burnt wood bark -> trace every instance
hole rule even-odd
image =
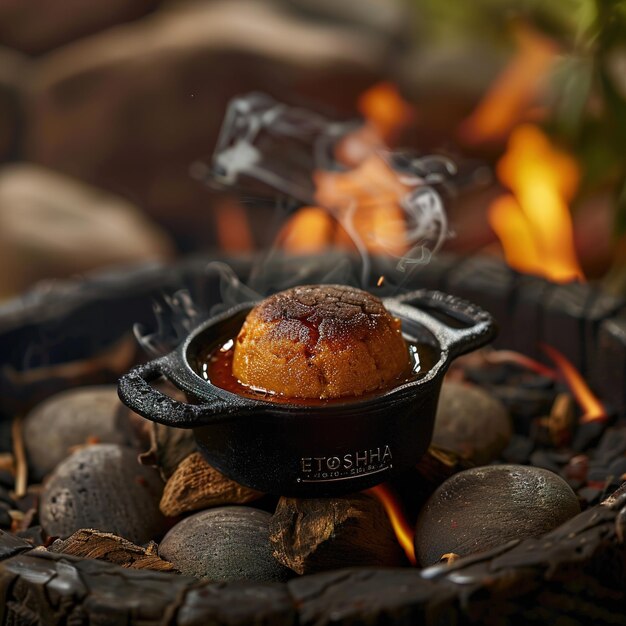
[[[156,571],[176,571],[173,565],[159,557],[156,543],[151,542],[144,548],[111,533],[106,533],[90,529],[81,529],[64,540],[57,540],[48,548],[51,552],[100,560],[119,565],[125,568],[140,569],[146,569]]]
[[[596,293],[594,289],[585,284],[577,283],[569,283],[555,286],[543,302],[544,312],[541,333],[541,341],[557,348],[584,374],[586,374],[586,354],[585,337],[586,315],[587,310],[595,298]]]
[[[542,303],[548,298],[555,287],[555,285],[541,278],[527,275],[518,275],[517,282],[514,294],[514,300],[511,310],[511,314],[506,323],[511,326],[512,342],[506,346],[535,358],[540,358],[544,356],[539,347],[541,339],[541,330],[545,311]]]
[[[259,498],[262,494],[230,479],[208,464],[199,452],[194,452],[181,462],[169,479],[165,486],[159,507],[165,516],[177,516],[183,513],[228,504],[244,504]]]
[[[603,399],[619,396],[619,392],[612,390],[605,392],[603,384],[606,373],[602,360],[600,335],[601,329],[605,321],[613,319],[618,319],[622,316],[626,317],[626,298],[597,291],[593,300],[589,305],[585,313],[585,348],[587,372],[588,379],[594,390],[602,394]],[[626,413],[626,402],[622,402],[617,406],[613,406]],[[622,346],[622,351],[626,353],[626,348]],[[623,397],[626,401],[626,391]],[[626,374],[622,380],[626,380]]]
[[[286,587],[280,584],[246,583],[199,583],[193,578],[146,570],[132,570],[95,560],[78,558],[39,550],[35,550],[6,559],[0,566],[0,589],[2,613],[2,623],[6,624],[60,626],[70,624],[139,624],[146,626],[169,624],[180,626],[210,624],[286,626],[294,623],[294,607]],[[2,535],[0,545],[6,540]]]
[[[276,560],[299,574],[306,574],[351,565],[371,565],[390,566],[402,564],[403,559],[401,551],[383,507],[372,495],[355,494],[345,497],[313,499],[281,498],[270,522],[270,539]]]
[[[411,284],[421,288],[437,290],[445,290],[447,285],[447,281],[450,274],[461,262],[460,257],[452,254],[441,254],[434,256],[425,266],[417,266],[412,276]]]

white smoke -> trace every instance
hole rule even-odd
[[[344,167],[336,161],[333,154],[337,143],[358,128],[358,124],[332,121],[316,113],[277,102],[265,94],[254,93],[235,98],[228,107],[214,154],[211,171],[212,180],[224,186],[245,188],[252,180],[305,204],[321,205],[316,200],[312,174],[315,170],[338,171]],[[439,188],[444,187],[456,173],[455,165],[447,158],[439,156],[412,157],[404,152],[377,152],[397,175],[397,180],[410,189],[398,204],[403,212],[402,246],[409,248],[401,257],[395,253],[401,243],[377,234],[376,248],[396,259],[396,269],[403,273],[408,266],[426,264],[449,237],[448,221]],[[366,286],[370,271],[369,249],[354,221],[359,206],[351,199],[345,197],[342,206],[323,206],[347,232],[362,260],[362,283]]]

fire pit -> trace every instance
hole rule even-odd
[[[0,243],[0,298],[30,293],[0,306],[0,610],[5,624],[249,624],[311,626],[418,624],[626,624],[626,291],[624,198],[626,188],[624,46],[617,34],[626,22],[620,2],[587,2],[582,12],[533,2],[515,11],[420,2],[334,2],[241,0],[176,4],[142,0],[146,7],[129,11],[130,0],[114,0],[69,12],[36,34],[28,7],[0,7],[9,27],[0,27],[0,111]],[[64,282],[36,283],[124,261],[164,260]]]
[[[542,537],[510,541],[483,552],[426,569],[392,568],[338,569],[293,578],[288,582],[205,582],[163,571],[127,569],[131,561],[150,563],[153,569],[165,569],[169,565],[139,546],[122,548],[114,539],[92,534],[58,548],[60,552],[33,548],[33,542],[6,533],[1,536],[3,589],[10,618],[24,621],[35,612],[46,623],[65,623],[79,615],[92,620],[160,622],[165,614],[172,623],[241,623],[314,624],[381,623],[385,621],[438,623],[454,620],[461,623],[548,622],[566,614],[575,623],[613,623],[623,607],[625,498],[622,491],[602,496],[619,477],[597,485],[595,500],[606,498]],[[206,278],[205,259],[173,267],[140,269],[136,273],[110,274],[83,283],[59,285],[59,290],[35,295],[21,303],[20,314],[37,322],[32,327],[12,322],[11,309],[3,311],[2,345],[12,357],[11,367],[2,370],[2,388],[23,414],[42,396],[77,383],[114,381],[135,356],[125,357],[119,342],[132,321],[150,323],[152,298],[159,293],[189,284],[197,297],[201,284],[206,300],[218,300],[218,280]],[[293,567],[300,561],[304,572],[324,570],[322,559],[341,559],[368,544],[374,532],[358,525],[364,535],[354,535],[354,519],[381,519],[364,495],[334,512],[336,543],[328,551],[318,534],[317,561],[304,553],[284,552]],[[414,493],[406,502],[424,501],[446,477],[467,466],[463,460],[450,461],[434,452],[394,483],[397,494]],[[305,506],[285,499],[270,526],[277,546],[291,545],[280,521],[300,512],[312,520],[328,518],[315,499]],[[45,336],[50,355],[60,355],[43,367],[24,369],[22,357],[26,345],[41,343]],[[589,345],[597,350],[619,321],[619,313],[612,312],[596,325],[596,333]],[[504,393],[493,377],[502,375],[469,363],[462,367],[471,376],[486,377],[485,387]],[[380,535],[375,545],[385,547],[386,562],[400,564],[403,558],[396,544]],[[185,451],[187,477],[209,471]],[[515,430],[521,438],[523,415],[534,396],[530,393],[523,408],[514,410]],[[257,493],[237,493],[261,513],[267,506]],[[81,558],[81,545],[99,546],[90,554],[105,556],[110,562]],[[115,327],[102,321],[107,310],[125,311]],[[505,319],[503,340],[521,329],[510,319]],[[510,446],[505,454],[525,460],[531,454]],[[170,492],[169,507],[180,506],[180,491]],[[471,295],[476,301],[493,296],[477,287]],[[530,415],[525,421],[527,428],[539,428],[540,421]],[[78,321],[84,333],[77,342],[71,331]],[[82,367],[62,365],[64,352]],[[590,436],[582,422],[574,436]],[[451,265],[460,271],[465,263],[481,262],[458,260]],[[618,435],[619,429],[603,438],[605,446]],[[382,554],[369,548],[369,564]],[[118,359],[102,360],[101,354],[118,353]],[[56,303],[56,315],[45,319],[45,313]],[[600,437],[606,422],[593,422]],[[593,489],[594,482],[581,477],[585,489]],[[594,444],[587,444],[583,454],[592,455]],[[609,354],[618,354],[620,345],[613,343]],[[89,366],[94,357],[105,366]],[[535,451],[551,452],[551,448],[538,446]],[[242,276],[247,266],[238,260]],[[536,431],[533,442],[545,436]],[[221,484],[222,493],[233,487]],[[582,332],[580,341],[591,339]],[[54,342],[49,329],[56,329]]]

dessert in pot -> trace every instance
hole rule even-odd
[[[479,308],[458,298],[437,292],[419,290],[383,300],[354,288],[333,285],[297,287],[257,303],[242,303],[201,323],[170,353],[134,368],[120,379],[119,395],[130,408],[160,424],[193,430],[198,447],[210,464],[235,481],[264,493],[303,497],[335,496],[368,488],[414,465],[429,446],[443,375],[453,358],[487,343],[496,332],[490,316]],[[188,394],[192,402],[181,402],[163,394],[149,384],[163,375]]]
[[[221,386],[229,386],[221,382],[220,370],[231,368],[232,376],[245,388],[268,394],[277,394],[286,398],[321,400],[360,395],[386,389],[404,379],[413,371],[409,348],[402,335],[400,320],[392,316],[376,296],[356,288],[339,285],[313,285],[296,287],[276,294],[262,301],[251,310],[234,342],[230,342],[211,357],[212,366],[208,372],[212,381]]]

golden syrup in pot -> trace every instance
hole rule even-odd
[[[254,399],[287,404],[316,405],[323,405],[361,400],[374,397],[404,383],[422,378],[435,364],[440,356],[437,349],[428,344],[418,344],[407,341],[409,353],[409,368],[398,379],[388,386],[359,396],[345,396],[329,399],[302,398],[290,397],[251,387],[240,382],[233,374],[232,370],[234,351],[234,337],[215,348],[211,349],[200,355],[198,362],[198,372],[204,379],[218,387],[230,392]]]

